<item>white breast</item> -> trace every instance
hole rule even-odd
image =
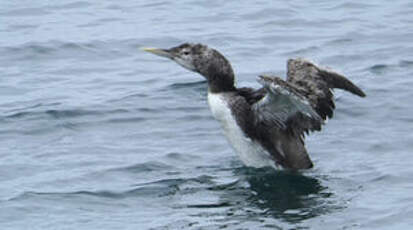
[[[275,167],[274,163],[267,152],[263,148],[260,144],[253,141],[249,138],[245,136],[243,132],[236,122],[236,121],[227,103],[225,93],[214,93],[208,92],[208,102],[212,113],[215,119],[218,120],[223,128],[225,135],[232,146],[236,151],[245,165],[251,167],[260,167],[271,166]]]

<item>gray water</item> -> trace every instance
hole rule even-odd
[[[413,71],[413,3],[407,0],[379,1],[249,1],[173,1],[169,0],[79,1],[0,1],[0,229],[277,229],[411,229],[413,225],[413,133],[412,105]],[[286,60],[291,57],[307,57],[344,74],[367,93],[366,99],[336,90],[336,114],[321,131],[307,137],[307,146],[315,164],[314,169],[296,173],[244,167],[224,138],[217,122],[213,120],[206,104],[206,84],[201,76],[185,70],[174,63],[141,51],[144,46],[168,48],[184,42],[202,42],[221,51],[232,63],[240,86],[258,87],[256,76],[263,73],[273,73],[284,77]]]

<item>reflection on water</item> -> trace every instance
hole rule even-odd
[[[328,188],[322,185],[319,179],[296,172],[276,171],[272,169],[261,169],[239,168],[236,173],[242,176],[244,181],[248,183],[249,196],[245,197],[246,206],[259,208],[260,214],[269,217],[273,217],[279,220],[291,223],[298,223],[304,220],[319,216],[341,208],[336,204],[329,203],[329,198],[334,195]]]

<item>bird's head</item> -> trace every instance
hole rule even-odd
[[[185,43],[169,49],[151,48],[144,48],[143,50],[157,55],[171,59],[183,67],[187,69],[198,73],[205,77],[212,88],[219,86],[224,90],[234,87],[234,74],[231,66],[228,60],[224,56],[214,49],[210,48],[206,45],[198,44]]]

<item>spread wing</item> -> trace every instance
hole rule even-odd
[[[332,89],[336,88],[345,90],[361,97],[365,97],[364,92],[350,81],[343,76],[331,70],[322,68],[307,60],[300,58],[296,59],[289,59],[287,65],[288,72],[287,73],[287,82],[292,85],[298,90],[307,98],[313,108],[323,119],[330,118],[333,116],[333,110],[335,109],[334,98],[332,91]]]
[[[260,126],[263,126],[267,129],[277,128],[283,130],[294,130],[301,134],[304,131],[320,130],[323,123],[322,119],[312,106],[308,99],[297,89],[291,84],[277,77],[260,76],[258,80],[264,87],[268,93],[259,101],[252,105],[252,110],[255,116],[255,123]]]
[[[308,100],[291,84],[277,77],[260,76],[259,80],[267,94],[255,103],[251,105],[251,109],[254,119],[253,118],[254,125],[257,129],[257,134],[261,142],[276,162],[284,167],[292,169],[300,169],[311,168],[313,164],[310,159],[305,148],[303,138],[304,131],[315,130],[319,130],[323,122],[322,119],[312,107]]]
[[[332,89],[337,88],[346,90],[361,97],[365,96],[364,92],[343,76],[333,71],[321,68],[309,61],[300,58],[298,59],[292,59],[288,60],[287,82],[277,77],[260,76],[258,80],[264,87],[267,92],[263,98],[252,105],[257,124],[263,124],[270,128],[275,127],[283,129],[291,129],[299,133],[317,130],[320,130],[324,120],[332,117],[335,106]]]
[[[265,93],[260,97],[248,97],[255,101],[251,106],[253,121],[254,125],[257,129],[257,135],[262,138],[262,143],[278,163],[287,168],[298,169],[308,168],[312,167],[312,163],[305,148],[303,139],[306,132],[320,130],[326,117],[332,117],[335,106],[332,89],[337,88],[343,89],[364,98],[365,94],[358,87],[341,75],[329,70],[323,69],[310,62],[303,59],[290,59],[288,62],[288,67],[287,82],[277,77],[260,76],[258,80],[264,87]]]

